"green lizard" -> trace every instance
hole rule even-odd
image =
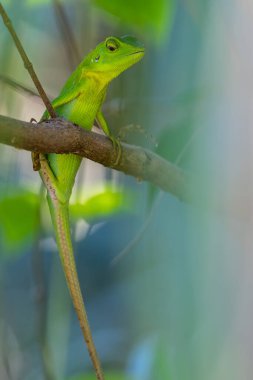
[[[108,84],[121,73],[141,59],[144,54],[144,46],[132,37],[126,36],[121,38],[109,37],[88,54],[69,78],[58,96],[51,104],[58,115],[90,131],[95,118],[105,134],[112,140],[114,148],[118,148],[120,154],[120,146],[117,140],[113,137],[101,112],[101,107],[105,97]],[[47,190],[47,198],[55,231],[57,243],[63,268],[70,293],[80,324],[81,328],[98,380],[105,380],[92,337],[79,283],[72,246],[69,219],[69,201],[77,172],[81,162],[81,158],[73,154],[49,154],[45,156],[40,154],[39,158],[40,164],[40,175]],[[49,119],[47,110],[41,119]]]

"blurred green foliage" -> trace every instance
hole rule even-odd
[[[114,372],[116,371],[110,372],[105,371],[105,378],[111,380],[131,380],[131,377],[125,375],[120,372]],[[73,376],[67,379],[68,380],[96,380],[96,378],[94,374],[86,375],[88,374],[81,373],[81,374]]]
[[[75,203],[71,203],[70,207],[71,217],[74,219],[83,218],[93,220],[96,218],[102,218],[107,216],[112,215],[118,212],[130,211],[133,207],[133,199],[128,192],[124,190],[120,191],[116,191],[108,187],[105,191],[99,194],[90,197],[86,202],[82,203],[77,202]]]
[[[158,0],[154,1],[140,0],[129,0],[125,1],[111,0],[93,0],[94,3],[109,13],[117,17],[121,21],[129,25],[137,27],[143,32],[149,34],[150,38],[156,37],[158,40],[162,38],[171,26],[173,20],[175,5],[175,0]]]
[[[39,195],[27,189],[20,188],[16,188],[15,192],[1,194],[0,203],[0,233],[2,238],[3,252],[10,254],[17,254],[22,252],[22,247],[34,238],[40,227],[40,213],[39,209],[42,200]],[[133,199],[127,191],[117,191],[112,189],[108,186],[104,191],[98,194],[90,196],[84,203],[77,202],[71,204],[70,208],[71,218],[76,219],[82,218],[91,221],[95,219],[99,219],[122,212],[129,212],[133,206]]]
[[[23,244],[27,242],[27,240],[35,235],[39,227],[38,209],[39,203],[39,196],[31,191],[22,189],[16,189],[16,191],[5,195],[1,193],[0,204],[0,231],[2,238],[3,249],[2,252],[20,253],[22,252],[21,248]]]
[[[115,0],[91,0],[92,3],[109,14],[117,18],[121,22],[132,27],[136,27],[140,31],[149,35],[149,38],[159,41],[164,37],[166,33],[171,27],[173,22],[176,3],[176,0],[153,0],[149,1],[143,0],[125,0],[121,1]],[[43,5],[52,3],[52,0],[26,0],[25,3],[28,6]],[[62,0],[62,3],[68,4],[72,2],[69,0]],[[84,4],[87,1],[82,0]]]

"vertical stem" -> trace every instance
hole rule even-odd
[[[62,39],[64,43],[64,45],[66,49],[67,57],[69,61],[71,71],[74,69],[81,60],[80,54],[78,48],[75,37],[73,33],[72,27],[69,21],[63,5],[61,1],[59,0],[53,0],[53,6],[55,11],[56,19],[58,23]]]

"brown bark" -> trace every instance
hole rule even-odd
[[[96,133],[87,131],[71,123],[61,119],[53,119],[37,124],[25,122],[0,115],[0,143],[9,145],[17,148],[35,152],[48,153],[73,153],[90,159],[103,165],[118,170],[135,177],[140,180],[149,181],[161,189],[174,195],[183,200],[187,200],[190,179],[184,171],[175,165],[167,161],[156,154],[146,149],[137,146],[121,143],[122,149],[121,157],[117,165],[114,165],[117,157],[117,153],[114,149],[111,142],[106,136]]]

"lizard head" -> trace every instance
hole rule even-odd
[[[116,37],[109,37],[104,41],[97,46],[87,57],[84,61],[84,65],[85,69],[91,73],[98,74],[102,77],[107,78],[108,82],[119,75],[119,74],[139,61],[143,56],[145,51],[143,45],[136,38],[129,36],[125,36],[120,38]]]

